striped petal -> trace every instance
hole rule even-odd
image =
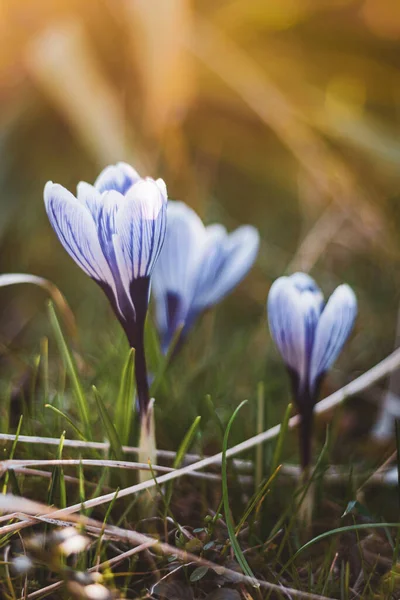
[[[78,201],[88,208],[92,215],[95,223],[99,243],[105,258],[112,273],[115,286],[116,302],[116,307],[121,317],[125,320],[132,320],[134,317],[134,310],[131,299],[127,295],[123,286],[117,262],[114,244],[114,238],[116,231],[116,214],[121,205],[125,200],[123,195],[113,190],[101,193],[93,186],[84,182],[80,182],[77,187],[77,195]]]
[[[194,305],[197,310],[203,310],[221,301],[245,276],[252,266],[257,256],[259,245],[259,233],[253,226],[241,226],[229,235],[222,226],[212,226],[207,229],[209,241],[204,253],[204,257],[199,272],[199,276],[196,286]]]
[[[167,217],[168,221],[164,245],[152,276],[152,287],[156,305],[156,320],[161,339],[161,343],[164,351],[168,348],[178,326],[182,323],[186,323],[193,297],[194,287],[203,253],[201,252],[207,241],[206,230],[201,220],[195,212],[183,202],[169,201],[167,211]]]
[[[305,338],[306,366],[306,375],[309,376],[309,370],[316,329],[324,304],[324,298],[320,289],[314,280],[307,274],[300,271],[289,276],[290,282],[299,293],[299,301],[303,314],[306,340]]]
[[[267,307],[269,327],[272,336],[288,368],[297,375],[299,382],[299,390],[304,390],[307,385],[306,371],[307,367],[306,346],[306,330],[304,316],[304,308],[301,301],[301,294],[292,284],[289,277],[281,277],[272,284],[268,297]]]
[[[313,347],[318,323],[323,306],[323,297],[321,292],[314,293],[307,291],[299,294],[298,301],[303,315],[305,331],[305,335],[306,377],[309,378],[309,372]]]
[[[97,217],[97,233],[100,244],[114,278],[117,300],[117,306],[122,316],[126,321],[130,321],[135,318],[135,309],[131,299],[124,286],[119,268],[115,245],[117,237],[117,232],[116,219],[118,211],[126,200],[123,195],[118,192],[111,190],[102,194],[102,202]]]
[[[94,186],[82,181],[77,184],[77,197],[78,201],[82,204],[89,210],[92,215],[95,222],[97,222],[99,212],[101,208],[102,204],[102,195]]]
[[[306,273],[300,272],[296,272],[289,277],[291,281],[298,291],[302,292],[306,292],[306,291],[315,293],[322,294],[320,289],[313,278]]]
[[[99,282],[107,283],[115,291],[113,276],[102,250],[97,235],[96,227],[89,210],[68,191],[60,185],[49,182],[45,185],[44,196],[46,210],[51,224],[65,249],[80,267],[91,277]]]
[[[118,211],[123,205],[125,198],[119,192],[113,191],[109,191],[102,194],[102,201],[97,213],[97,231],[100,244],[113,272],[118,269],[117,268],[113,243],[113,238],[117,232],[116,218]]]
[[[126,194],[133,184],[140,180],[140,176],[135,169],[126,163],[120,162],[115,165],[112,165],[105,168],[96,179],[94,186],[99,192],[114,190],[124,195]]]
[[[163,179],[159,178],[156,180],[152,180],[154,179],[148,177],[144,180],[150,182],[155,183],[159,190],[163,198],[167,199],[168,196],[167,189],[165,182]]]
[[[315,391],[319,380],[332,365],[337,358],[353,327],[357,311],[357,303],[355,295],[352,289],[348,285],[344,284],[338,287],[331,296],[324,309],[319,320],[316,331],[311,360],[310,371],[310,389]]]
[[[161,250],[164,241],[166,226],[166,214],[167,198],[159,184],[150,179],[139,181],[131,187],[117,213],[115,221],[116,233],[113,239],[117,262],[125,290],[130,294],[130,283],[135,279],[149,277]]]

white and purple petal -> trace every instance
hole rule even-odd
[[[95,187],[88,183],[82,181],[77,184],[77,200],[88,209],[92,216],[95,222],[97,222],[99,212],[101,208],[102,204],[102,195]]]
[[[98,238],[95,223],[89,210],[61,185],[48,182],[45,187],[44,192],[45,207],[51,224],[64,248],[81,268],[91,277],[99,282],[107,283],[115,291],[113,275],[102,250]]]
[[[336,360],[353,327],[357,312],[357,301],[353,290],[346,284],[338,286],[329,299],[319,319],[315,334],[310,366],[310,390],[314,392],[320,379]]]
[[[259,233],[253,226],[241,226],[229,235],[224,228],[218,225],[213,225],[206,229],[209,238],[200,269],[194,299],[194,306],[197,311],[203,310],[221,301],[246,275],[253,265],[257,255],[259,246]]]
[[[96,179],[94,186],[100,193],[107,191],[114,190],[124,195],[125,195],[132,186],[141,179],[136,170],[128,164],[123,162],[120,162],[115,165],[107,166]]]
[[[322,293],[315,281],[311,276],[306,273],[302,272],[297,272],[289,276],[289,278],[298,291],[302,292],[306,292],[306,291],[322,295]]]
[[[116,225],[115,221],[117,212],[124,200],[124,196],[118,192],[112,190],[101,193],[93,186],[84,182],[80,182],[77,187],[77,195],[78,201],[90,211],[94,221],[100,246],[105,257],[112,274],[115,286],[115,294],[116,308],[124,320],[129,320],[134,318],[134,308],[131,300],[124,289],[118,267],[114,245],[114,239],[116,231]]]
[[[307,361],[306,369],[307,377],[309,369],[316,328],[324,303],[323,295],[320,289],[314,280],[308,274],[301,272],[296,272],[287,278],[299,293],[299,301],[301,305],[304,318],[306,339],[305,344],[306,359]]]
[[[129,293],[131,282],[135,279],[149,277],[161,250],[164,241],[166,226],[166,215],[167,199],[160,187],[155,181],[148,179],[139,181],[131,187],[117,212],[115,222],[116,232],[114,240],[114,245],[119,270],[125,290]]]
[[[288,368],[297,375],[299,382],[299,391],[302,392],[306,389],[307,381],[306,330],[304,316],[304,309],[301,303],[301,294],[293,285],[288,277],[279,277],[272,285],[268,296],[267,309],[269,326],[271,334]]]
[[[167,189],[165,181],[161,178],[159,178],[155,180],[149,177],[147,177],[144,181],[155,182],[163,198],[167,199],[168,196]]]
[[[167,228],[164,244],[152,276],[152,288],[156,306],[156,316],[157,326],[160,334],[163,351],[167,349],[172,340],[176,330],[180,324],[186,324],[192,303],[195,283],[198,275],[198,271],[202,256],[202,249],[206,243],[207,239],[205,228],[201,220],[195,212],[183,202],[169,201],[167,211]]]

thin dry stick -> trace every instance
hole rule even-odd
[[[363,391],[388,375],[400,367],[400,348],[355,380],[318,403],[315,408],[316,413],[321,414],[331,410],[340,404],[346,399]],[[117,494],[111,493],[53,512],[45,516],[51,518],[62,518],[66,515],[71,515],[81,510],[95,507],[109,502],[115,499],[134,494],[156,485],[155,480],[149,480],[121,490]],[[203,468],[212,464],[220,464],[222,457],[222,452],[161,476],[156,479],[159,486],[164,483]],[[227,450],[228,457],[238,454],[257,445],[276,438],[280,433],[281,425],[277,425],[265,432],[257,435]],[[34,519],[23,523],[14,523],[0,528],[0,536],[17,531],[35,523]],[[288,428],[293,428],[300,422],[297,415],[289,420]],[[0,495],[0,509],[2,499]],[[14,511],[18,507],[14,505]]]
[[[91,449],[105,451],[110,450],[110,444],[107,442],[90,442],[79,440],[75,440],[65,439],[63,443],[63,447],[80,448]],[[19,435],[18,438],[18,443],[26,443],[52,445],[59,446],[60,442],[59,438]],[[240,470],[244,471],[253,469],[253,462],[250,460],[234,460],[234,466]],[[174,460],[177,452],[165,450],[157,450],[157,456],[170,460]],[[189,453],[185,455],[184,463],[188,464],[199,461],[201,457],[197,454]],[[138,448],[130,446],[122,446],[122,452],[129,454],[138,454]],[[17,435],[0,433],[0,440],[11,441],[15,441]]]
[[[105,467],[129,469],[138,470],[152,470],[162,472],[170,472],[174,470],[173,468],[156,465],[152,465],[151,469],[148,463],[143,463],[131,462],[116,460],[75,459],[60,459],[38,460],[29,459],[27,460],[11,459],[0,462],[0,476],[5,471],[10,470],[14,470],[21,467],[42,466],[86,466]]]
[[[359,393],[391,373],[400,366],[400,348],[368,371],[344,387],[318,403],[315,407],[315,412],[319,414],[326,413],[342,403],[346,399]],[[87,509],[107,503],[115,499],[131,495],[152,487],[156,485],[155,480],[148,480],[121,490],[117,494],[111,493],[63,509],[60,513],[67,514],[78,512],[82,509]],[[219,453],[156,478],[159,485],[213,464],[220,464],[223,453]],[[265,432],[257,435],[227,450],[226,455],[230,457],[250,449],[257,445],[276,438],[280,433],[281,425],[279,424]],[[289,428],[295,427],[299,422],[299,417],[296,415],[289,420]],[[51,516],[59,518],[60,514],[56,512]],[[4,528],[0,528],[0,535],[2,534]]]
[[[40,466],[91,466],[138,470],[143,470],[167,473],[174,471],[174,468],[157,465],[150,466],[146,463],[142,463],[114,460],[105,460],[83,459],[60,459],[38,460],[29,459],[27,460],[11,459],[0,462],[0,477],[6,470],[13,470],[27,474],[43,474],[48,477],[51,473],[31,469],[25,467]],[[193,472],[191,476],[214,481],[221,481],[221,477],[217,474],[211,473],[203,473]],[[243,476],[238,479],[244,483],[248,483],[252,481],[252,476]]]
[[[358,479],[366,478],[364,482],[360,485],[359,491],[368,485],[374,484],[386,484],[385,479],[386,474],[391,470],[387,468],[391,461],[395,458],[396,454],[394,453],[377,470],[370,474],[356,473],[351,473]],[[348,482],[349,478],[349,471],[339,470],[335,467],[331,467],[325,471],[324,470],[323,477],[324,483]],[[280,469],[280,474],[295,478],[300,478],[302,475],[302,471],[301,467],[297,465],[286,464]]]
[[[45,478],[53,478],[53,473],[49,471],[45,471],[31,468],[17,467],[13,470],[20,474],[31,476],[35,476]],[[81,482],[79,478],[67,475],[64,474],[64,480],[73,484],[80,485]],[[97,483],[95,482],[85,480],[85,487],[97,488]],[[109,490],[111,489],[108,485],[103,485],[102,488]]]
[[[87,569],[88,572],[96,572],[105,568],[109,568],[138,553],[154,545],[154,541],[149,541],[133,548],[100,564]],[[36,598],[40,598],[61,587],[64,583],[64,581],[59,581],[34,592],[33,592],[26,596],[20,598],[20,600],[33,600]]]
[[[62,510],[55,510],[46,505],[11,495],[2,495],[0,499],[0,511],[11,512],[16,508],[34,516],[35,521],[44,519],[48,523],[48,515],[55,517],[56,515],[87,527],[91,527],[103,531],[105,535],[113,536],[122,541],[134,544],[136,546],[146,544],[165,555],[175,556],[183,562],[194,562],[217,571],[220,575],[229,577],[232,581],[241,582],[273,591],[279,591],[291,595],[296,598],[307,598],[311,600],[329,600],[326,597],[281,586],[247,576],[180,549],[138,532],[108,525],[104,530],[104,523],[82,516],[78,517],[67,513],[68,509]]]

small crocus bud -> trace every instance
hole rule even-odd
[[[119,163],[103,170],[93,185],[82,182],[78,184],[76,196],[60,185],[50,182],[46,184],[44,192],[45,207],[51,224],[64,248],[87,275],[91,277],[105,292],[127,336],[130,345],[135,349],[137,389],[141,413],[145,414],[149,400],[149,396],[144,348],[144,325],[149,301],[150,277],[164,242],[166,223],[167,190],[163,180],[142,179],[134,169],[125,163]]]
[[[153,291],[156,303],[156,320],[161,339],[162,351],[166,352],[179,327],[183,327],[181,336],[185,336],[197,318],[202,312],[221,301],[245,276],[252,266],[257,255],[259,244],[259,235],[256,229],[250,226],[241,226],[229,235],[222,225],[205,226],[197,214],[183,202],[170,201],[167,210],[168,220],[165,242],[152,278]]]
[[[337,358],[352,329],[357,312],[357,304],[355,295],[351,288],[345,284],[339,286],[333,293],[326,304],[324,304],[323,294],[311,277],[304,273],[295,273],[294,275],[277,279],[271,287],[268,298],[267,309],[270,332],[287,366],[291,379],[294,398],[301,417],[301,453],[302,465],[304,469],[309,465],[312,433],[313,410],[318,397],[321,380]]]

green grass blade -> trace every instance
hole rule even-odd
[[[305,544],[296,552],[292,559],[295,560],[298,556],[301,553],[312,545],[320,541],[333,535],[338,535],[347,532],[352,531],[356,531],[366,529],[382,528],[391,527],[399,527],[400,523],[386,522],[388,523],[368,523],[356,524],[342,527],[331,530],[323,533],[310,540]]]
[[[17,496],[22,496],[21,491],[19,487],[18,482],[15,471],[14,470],[10,470],[9,472],[8,470],[10,485],[11,485],[12,493]]]
[[[330,444],[330,432],[328,427],[327,429],[325,442],[320,453],[313,472],[307,482],[295,492],[294,497],[297,507],[292,504],[284,512],[278,520],[271,532],[273,536],[289,516],[289,522],[286,527],[286,530],[282,539],[275,557],[275,563],[279,560],[285,546],[291,535],[297,519],[298,508],[300,507],[306,496],[310,487],[319,475],[320,470],[324,463]],[[296,554],[292,554],[288,560],[280,570],[280,575],[282,575],[289,566],[294,561]]]
[[[244,513],[235,529],[236,536],[253,510],[259,503],[268,491],[271,485],[278,474],[280,469],[280,465],[277,468],[268,480],[261,487],[253,496],[250,501]]]
[[[66,369],[71,380],[72,385],[77,402],[86,437],[90,440],[92,439],[89,417],[89,410],[86,398],[81,385],[77,372],[76,366],[68,347],[64,337],[54,309],[53,305],[50,301],[48,305],[49,318],[59,349],[61,355],[63,359]]]
[[[56,407],[50,404],[46,404],[45,407],[50,409],[59,416],[60,416],[67,421],[82,440],[86,441],[86,439],[84,435],[68,416],[59,409]]]
[[[159,359],[158,369],[154,379],[150,387],[150,392],[152,396],[154,396],[164,378],[165,373],[179,341],[184,325],[180,324],[176,330],[170,345],[166,354],[161,356],[160,361]]]
[[[114,497],[111,501],[107,509],[103,522],[96,546],[95,558],[92,564],[97,564],[99,561],[104,533],[110,515],[118,496],[119,490],[121,488],[117,488]]]
[[[23,415],[21,415],[19,421],[16,433],[15,439],[13,442],[11,450],[9,457],[9,459],[13,459],[18,441],[18,437],[19,437],[22,426],[23,419]]]
[[[158,370],[159,365],[162,359],[162,355],[158,333],[150,314],[148,314],[146,318],[145,325],[145,341],[146,357],[151,371]]]
[[[292,404],[288,404],[285,413],[284,418],[281,425],[281,428],[278,439],[276,443],[271,465],[271,472],[274,473],[280,463],[281,458],[282,454],[283,446],[288,430],[288,425],[291,413],[292,408]]]
[[[59,491],[60,497],[59,504],[60,508],[65,508],[67,505],[67,497],[64,473],[63,467],[60,467],[59,478]]]
[[[37,404],[35,398],[38,379],[38,375],[40,368],[40,362],[41,358],[40,355],[34,356],[34,359],[31,374],[30,388],[29,403],[31,407],[32,418],[36,420],[36,415],[35,413]]]
[[[101,470],[101,474],[97,485],[95,489],[89,499],[97,498],[102,492],[103,487],[105,484],[108,478],[110,469],[106,467]],[[81,514],[85,514],[88,518],[92,514],[95,509],[95,507],[87,509],[81,509]]]
[[[135,410],[135,400],[134,396],[135,390],[135,350],[131,348],[122,370],[120,387],[117,399],[114,419],[115,427],[118,432],[122,444],[129,445]]]
[[[180,445],[173,463],[173,468],[178,468],[181,466],[182,462],[192,443],[201,421],[201,417],[197,416],[188,431],[185,435],[183,440]]]
[[[181,465],[186,453],[188,452],[199,427],[201,419],[198,415],[185,435],[179,447],[173,463],[173,468],[179,468]],[[165,496],[165,503],[168,508],[171,500],[173,486],[173,480],[167,484]]]
[[[225,519],[231,544],[233,550],[236,558],[245,575],[255,579],[254,575],[251,570],[243,553],[238,542],[235,532],[235,528],[231,514],[229,502],[227,471],[227,459],[226,455],[230,430],[235,419],[239,411],[247,401],[243,401],[236,409],[228,423],[224,436],[223,442],[222,459],[222,490]]]
[[[10,453],[9,458],[11,460],[13,459],[18,441],[18,437],[19,437],[22,426],[23,419],[23,415],[21,415],[19,421],[18,426],[16,432],[15,440],[13,442]],[[10,473],[8,470],[5,475],[5,476],[2,493],[6,495],[7,491],[8,482],[10,478]],[[14,483],[15,485],[15,480]]]
[[[117,460],[123,460],[123,454],[122,445],[118,434],[111,419],[99,393],[95,386],[92,386],[98,410],[105,430],[106,436],[110,444],[110,448],[112,453]]]
[[[61,493],[60,497],[60,501],[62,501],[65,494],[65,482],[62,486],[61,480],[63,479],[63,472],[62,467],[58,466],[54,466],[53,470],[49,488],[47,502],[50,506],[54,504],[55,492],[58,486],[60,486]],[[56,458],[61,460],[62,458],[63,447],[65,438],[65,432],[63,432],[60,438],[60,442],[58,448]],[[66,505],[60,507],[64,508]]]
[[[149,465],[151,476],[154,481],[156,490],[160,498],[160,499],[164,506],[165,519],[168,515],[172,519],[178,531],[183,535],[182,527],[181,526],[174,516],[166,502],[166,498],[163,492],[163,490],[157,479],[157,476],[154,470],[150,461],[149,460]],[[150,499],[154,502],[154,498],[152,495]]]
[[[84,503],[86,499],[85,488],[85,478],[82,464],[81,462],[78,469],[79,483],[79,499],[82,505]],[[83,509],[82,514],[86,515],[87,513],[88,512]]]
[[[260,434],[264,431],[265,415],[264,416],[265,408],[265,391],[263,382],[259,382],[257,390],[257,403],[256,434]],[[262,444],[258,444],[255,453],[255,489],[257,491],[263,479],[264,463],[264,448]]]
[[[329,451],[331,440],[330,428],[327,425],[325,441],[320,453],[316,462],[315,467],[311,475],[307,481],[302,488],[300,488],[297,495],[300,499],[297,506],[299,508],[302,504],[312,484],[314,484],[316,480],[318,480],[323,473],[326,462],[326,457]],[[297,515],[293,515],[292,522],[296,516]]]
[[[43,388],[43,392],[44,404],[48,403],[49,395],[49,372],[48,349],[48,338],[44,337],[41,341],[40,364],[40,370],[41,380]]]
[[[213,421],[217,428],[220,435],[220,439],[222,440],[225,432],[223,424],[217,412],[211,396],[210,394],[206,394],[203,401],[203,405],[207,411],[207,415],[205,418],[207,423],[210,418]],[[203,429],[205,424],[203,420]]]

